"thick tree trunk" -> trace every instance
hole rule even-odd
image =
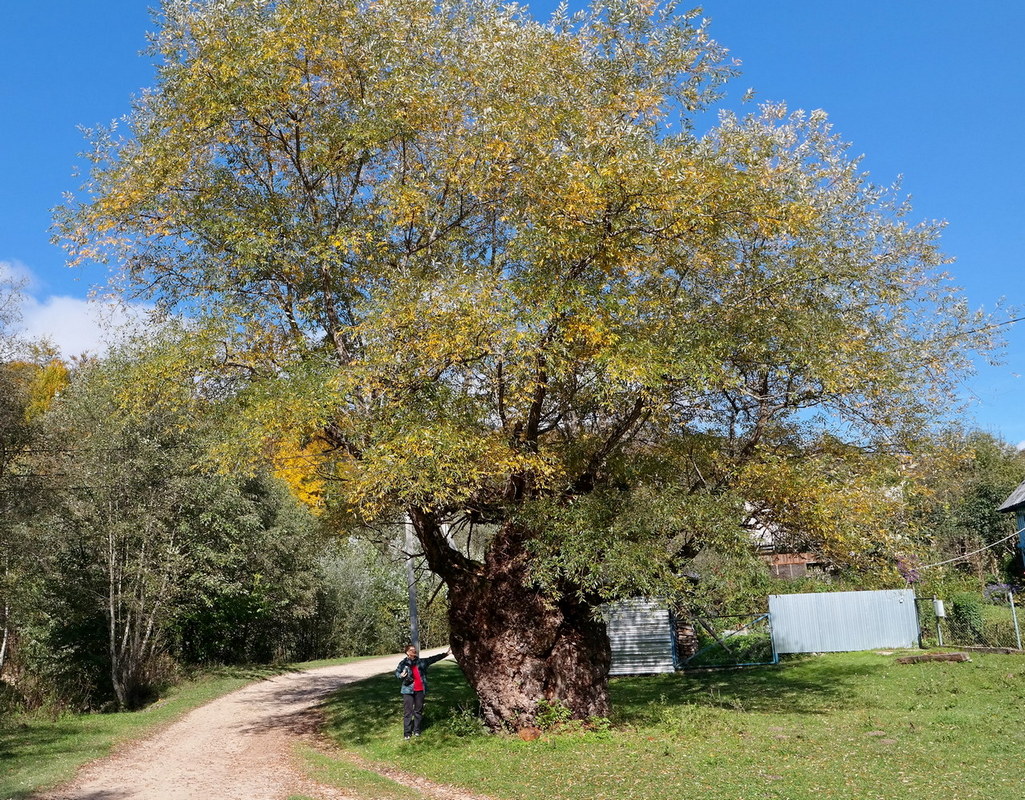
[[[530,586],[528,557],[520,533],[507,526],[493,541],[482,570],[445,576],[449,589],[450,644],[457,661],[479,697],[485,722],[493,729],[506,728],[518,729],[534,725],[540,700],[557,701],[566,706],[577,720],[609,715],[608,678],[611,656],[605,625],[592,607],[568,591],[551,600]]]

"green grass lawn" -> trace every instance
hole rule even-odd
[[[284,670],[331,665],[353,659],[344,659],[281,667],[224,668],[205,674],[170,691],[166,697],[141,711],[120,713],[75,715],[69,714],[53,718],[38,714],[0,721],[0,799],[15,800],[27,797],[35,790],[52,786],[70,779],[81,765],[108,754],[116,744],[143,736],[156,727],[171,722],[189,711],[254,681],[280,673]]]
[[[863,653],[807,657],[774,667],[614,680],[612,688],[615,711],[610,731],[574,731],[527,742],[511,736],[464,735],[472,729],[465,712],[474,701],[457,667],[449,661],[433,667],[427,705],[428,726],[421,740],[401,741],[401,704],[394,678],[387,676],[346,687],[329,704],[329,734],[342,746],[370,760],[500,798],[680,800],[685,797],[754,798],[882,798],[1019,800],[1025,790],[1022,757],[1025,753],[1025,659],[1019,656],[975,654],[971,663],[895,664],[895,657]],[[320,759],[316,772],[329,778],[329,760]],[[338,786],[351,782],[340,759]]]

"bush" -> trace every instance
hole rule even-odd
[[[450,734],[462,738],[483,735],[487,730],[479,713],[473,708],[466,705],[460,704],[451,709],[447,717],[442,720],[441,727]]]
[[[535,719],[535,725],[542,730],[550,730],[567,723],[572,719],[572,711],[558,699],[550,700],[542,699],[538,701]]]
[[[1003,647],[1018,648],[1017,638],[1013,621],[1010,619],[1000,619],[998,620],[986,620],[984,625],[985,639],[987,645],[998,647]]]
[[[0,678],[0,721],[9,717],[24,709],[24,699],[21,694],[11,684]]]
[[[950,624],[957,639],[969,643],[975,644],[984,642],[984,628],[982,608],[982,603],[979,597],[971,593],[961,593],[954,596],[951,601]]]

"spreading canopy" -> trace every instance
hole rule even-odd
[[[167,305],[213,322],[223,340],[223,363],[241,368],[239,426],[265,440],[301,439],[326,480],[323,500],[336,513],[369,521],[403,509],[412,515],[432,567],[448,579],[484,574],[523,543],[534,560],[522,579],[557,596],[609,596],[680,575],[680,561],[710,541],[726,549],[739,538],[745,505],[765,494],[764,512],[788,508],[783,475],[801,475],[797,489],[859,482],[857,467],[794,467],[792,460],[807,457],[813,423],[864,444],[900,431],[943,402],[978,338],[976,321],[938,273],[937,226],[910,224],[892,192],[870,185],[822,115],[769,106],[744,119],[726,115],[706,136],[694,133],[697,119],[731,69],[697,17],[642,0],[599,0],[583,14],[537,22],[522,9],[482,0],[171,0],[153,46],[160,65],[156,87],[138,99],[125,134],[98,133],[90,183],[60,221],[74,261],[113,259],[131,284]],[[482,561],[451,549],[439,523],[454,519],[484,520],[516,530],[515,547],[498,535]],[[826,513],[792,515],[822,542],[841,537],[836,553],[855,551],[858,532]],[[865,481],[859,498],[885,496]]]

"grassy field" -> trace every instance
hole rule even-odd
[[[609,729],[569,731],[526,742],[512,736],[476,736],[470,713],[474,702],[457,667],[448,661],[433,668],[424,737],[407,743],[401,740],[401,706],[394,678],[387,676],[344,688],[329,705],[329,732],[340,745],[370,760],[500,798],[563,800],[655,800],[708,795],[722,800],[768,798],[882,798],[1019,800],[1023,793],[1025,657],[975,654],[971,663],[895,664],[895,657],[864,653],[808,657],[775,667],[615,680],[612,687],[615,712]],[[349,787],[360,782],[344,760],[318,757],[317,776]]]
[[[141,711],[109,714],[67,715],[51,718],[38,714],[9,719],[0,719],[0,799],[18,800],[29,796],[34,790],[55,785],[71,778],[79,766],[109,753],[116,744],[142,736],[158,726],[169,723],[189,711],[256,680],[278,674],[284,670],[343,663],[346,659],[280,667],[225,668],[205,674],[170,691],[166,697]]]

